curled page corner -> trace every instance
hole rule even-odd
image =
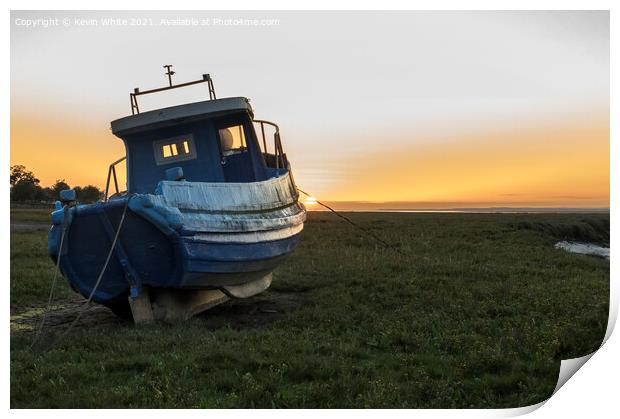
[[[584,364],[593,356],[596,351],[585,356],[577,358],[562,360],[560,365],[560,369],[558,377],[558,381],[554,390],[550,397],[538,403],[532,405],[515,408],[504,409],[497,413],[500,413],[499,417],[514,417],[528,414],[543,406]]]
[[[618,300],[613,289],[613,283],[612,285],[610,299],[609,314],[605,336],[599,348],[595,351],[587,355],[578,358],[574,358],[561,361],[560,369],[557,383],[551,398],[596,352],[602,348],[609,338],[614,329],[618,315]]]
[[[618,313],[618,305],[616,299],[610,299],[610,309],[606,333],[600,347],[590,354],[576,358],[561,360],[560,369],[556,386],[550,397],[538,403],[532,405],[515,408],[505,409],[498,411],[500,417],[514,417],[524,415],[532,412],[543,406],[593,355],[600,350],[609,338],[615,327]]]
[[[560,369],[556,386],[551,397],[587,362],[597,351],[601,349],[610,336],[615,326],[617,315],[617,304],[612,304],[610,310],[606,332],[600,347],[595,351],[587,355],[581,357],[563,360],[561,360]]]
[[[551,397],[593,356],[596,352],[596,351],[581,357],[563,360],[561,362],[560,369],[556,386]]]

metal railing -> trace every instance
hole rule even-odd
[[[113,180],[115,189],[115,195],[120,193],[118,185],[118,181],[115,166],[125,160],[126,160],[126,155],[110,164],[107,177],[105,192],[104,198],[104,202],[108,201],[108,197],[110,186],[110,181]]]
[[[261,135],[263,150],[263,154],[267,159],[267,156],[273,155],[275,162],[275,168],[278,169],[281,167],[286,169],[286,164],[285,157],[282,146],[281,141],[279,129],[278,125],[272,122],[264,120],[253,120],[252,122],[260,126],[260,131]],[[265,133],[265,129],[264,125],[268,125],[275,128],[274,139],[274,154],[268,153],[267,142]]]
[[[133,93],[130,93],[130,97],[132,116],[140,113],[138,102],[138,96],[155,93],[202,83],[207,83],[209,91],[209,100],[216,100],[216,95],[212,77],[208,74],[203,74],[202,79],[174,85],[171,76],[176,73],[170,70],[171,65],[165,65],[164,67],[169,71],[165,74],[168,76],[169,86],[142,91],[138,88],[135,88]]]

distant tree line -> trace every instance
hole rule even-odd
[[[58,179],[53,185],[46,187],[41,187],[39,179],[35,177],[34,173],[30,171],[23,165],[15,165],[10,167],[10,184],[11,190],[10,194],[11,202],[52,202],[58,200],[60,191],[66,189],[70,189],[70,186],[66,183],[64,179]],[[99,201],[103,196],[103,192],[95,186],[90,185],[82,187],[78,186],[72,187],[76,192],[78,202],[89,203]]]

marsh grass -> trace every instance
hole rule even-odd
[[[583,356],[598,348],[604,335],[608,317],[609,261],[554,249],[557,232],[535,226],[583,224],[609,226],[609,214],[423,214],[361,213],[347,214],[354,220],[399,247],[404,254],[388,250],[362,236],[329,213],[310,213],[300,248],[275,272],[272,289],[244,305],[274,303],[268,322],[256,324],[237,323],[235,306],[222,306],[182,325],[135,328],[130,324],[80,327],[49,351],[28,351],[31,333],[13,332],[11,339],[11,407],[422,407],[426,408],[513,407],[535,404],[549,397],[555,387],[561,359]],[[45,255],[45,231],[12,232],[11,243],[11,308],[18,312],[21,306],[44,305],[53,264]],[[60,301],[71,293],[61,280]],[[296,304],[278,305],[283,295]],[[53,339],[54,330],[46,331],[43,341]],[[259,319],[268,315],[258,310],[250,316]],[[214,328],[212,320],[225,319]]]
[[[54,272],[54,266],[47,253],[47,230],[42,230],[11,231],[11,279],[10,283],[11,301],[11,312],[18,311],[23,311],[23,307],[40,305],[47,301]],[[71,293],[70,288],[65,280],[59,275],[57,282],[56,293],[60,298],[67,298]]]
[[[52,209],[17,209],[11,208],[10,213],[10,219],[11,223],[41,223],[50,224],[50,214],[52,211]]]
[[[574,216],[574,219],[569,219],[530,221],[521,221],[515,224],[517,228],[528,229],[541,232],[556,239],[558,241],[572,241],[592,243],[603,246],[609,246],[610,240],[610,235],[609,220],[607,217],[579,216]]]

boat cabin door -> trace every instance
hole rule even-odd
[[[255,181],[255,177],[250,153],[248,149],[245,132],[244,125],[238,122],[230,124],[224,124],[216,127],[220,149],[221,157],[221,163],[225,181],[228,182],[250,182]]]

